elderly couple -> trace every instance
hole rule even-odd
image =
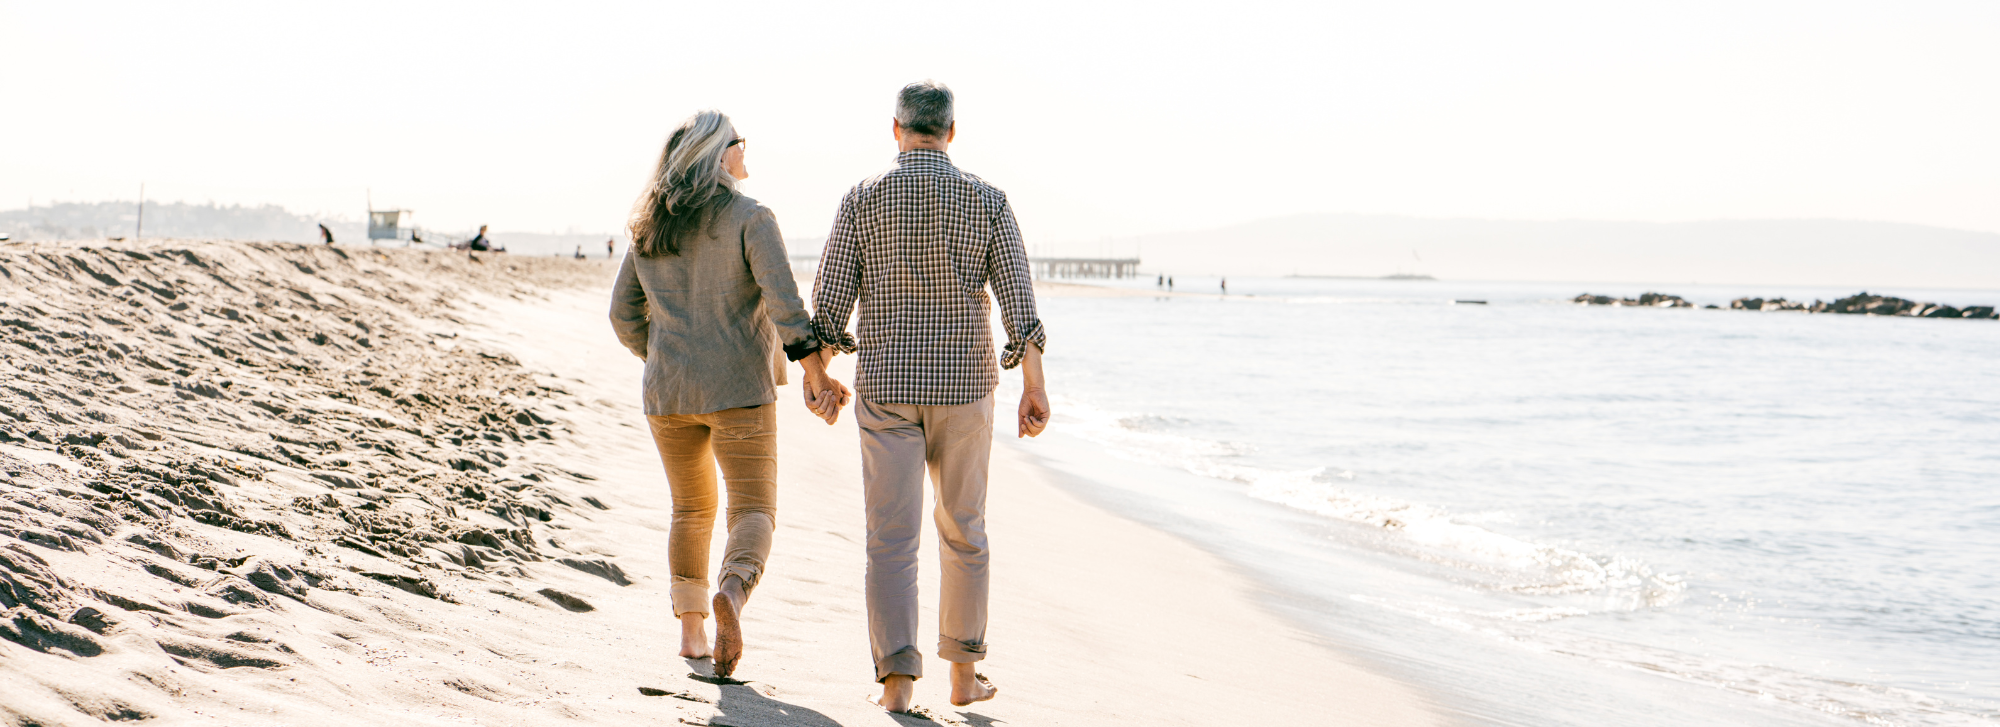
[[[893,167],[856,185],[842,200],[819,264],[810,315],[803,306],[772,211],[734,189],[747,175],[746,144],[721,112],[698,112],[673,131],[631,221],[632,248],[617,275],[610,316],[620,341],[645,361],[643,405],[674,497],[669,549],[672,608],[682,624],[682,657],[713,657],[717,675],[730,675],[743,653],[741,614],[763,573],[776,513],[775,384],[785,384],[786,358],[803,365],[805,405],[831,425],[852,397],[826,370],[835,352],[859,353],[855,379],[867,532],[866,598],[873,661],[883,709],[906,711],[923,668],[918,645],[917,559],[926,470],[934,486],[942,568],[938,656],[951,664],[951,702],[961,706],[992,698],[998,690],[973,668],[987,653],[988,552],[984,516],[997,372],[986,288],[997,298],[1009,342],[998,358],[999,367],[1023,369],[1025,387],[1018,411],[1019,436],[1037,436],[1051,417],[1039,361],[1045,337],[1036,312],[1029,266],[1011,207],[1001,191],[954,166],[945,151],[955,135],[952,92],[943,84],[926,80],[901,89],[891,130],[900,150]],[[718,466],[728,489],[726,552],[710,596],[709,551],[718,498]],[[716,633],[711,653],[703,621],[713,613]],[[858,306],[857,335],[846,332]]]

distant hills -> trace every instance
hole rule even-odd
[[[1754,283],[1783,285],[1890,286],[2000,289],[2000,234],[1895,223],[1828,220],[1740,220],[1662,223],[1587,221],[1521,221],[1354,215],[1300,215],[1215,229],[1140,237],[1143,269],[1149,273],[1260,276],[1309,275],[1380,277],[1400,273],[1464,280],[1582,281],[1645,283]]]
[[[277,205],[256,206],[147,202],[144,214],[144,235],[149,238],[211,239],[308,243],[319,242],[318,224],[325,223],[340,244],[367,245],[365,224],[360,220],[297,214]],[[80,203],[71,202],[0,211],[0,232],[16,240],[67,240],[133,236],[138,219],[137,201]],[[626,247],[624,234],[573,233],[492,232],[489,236],[517,254],[537,255],[572,254],[580,246],[588,257],[603,257],[607,238],[616,239],[620,252]],[[458,238],[469,237],[477,230],[439,230]]]
[[[364,239],[365,231],[362,221],[297,215],[277,205],[254,206],[148,202],[145,208],[144,233],[147,237],[166,237],[299,242],[318,241],[317,225],[324,221],[339,239]],[[138,219],[137,201],[69,202],[0,211],[0,233],[7,233],[15,240],[46,240],[87,239],[133,236]]]

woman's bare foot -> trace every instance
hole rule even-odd
[[[913,697],[915,679],[907,675],[895,674],[882,681],[883,691],[881,696],[875,703],[887,711],[896,712],[905,712],[910,709]]]
[[[989,700],[997,696],[998,690],[985,676],[976,672],[974,663],[953,663],[951,670],[951,692],[950,701],[952,705],[963,707],[977,702]]]
[[[704,625],[706,614],[690,611],[680,614],[682,629],[682,643],[679,654],[684,658],[704,658],[710,656],[710,650],[706,630]]]
[[[716,593],[712,600],[712,609],[716,618],[716,631],[714,651],[714,673],[720,677],[727,677],[732,674],[742,654],[743,647],[738,598],[731,587],[725,586]]]

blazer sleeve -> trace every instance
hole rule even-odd
[[[636,252],[628,251],[614,283],[609,315],[612,326],[621,343],[641,359],[646,359],[649,340],[649,321],[648,304],[645,292],[637,277],[635,266]]]
[[[776,329],[788,360],[797,361],[817,351],[820,345],[798,290],[784,243],[773,212],[760,206],[745,226],[743,239],[746,262],[760,288],[765,309]]]

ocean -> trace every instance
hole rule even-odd
[[[1184,537],[1237,567],[1267,604],[1307,636],[1425,689],[1466,725],[2000,725],[2000,321],[1916,319],[1722,310],[1591,307],[1568,302],[1581,292],[1633,297],[1650,288],[1724,306],[1735,296],[1835,299],[1855,289],[1304,279],[1229,279],[1230,295],[1155,296],[1151,278],[1103,283],[1141,293],[1122,297],[1046,297],[1039,302],[1051,339],[1045,360],[1057,413],[1049,434],[1026,447],[1082,499]],[[1958,306],[2000,304],[2000,291],[1869,290]],[[1213,293],[1219,280],[1181,277],[1178,291]],[[1006,376],[1000,400],[1010,412],[1019,377]]]

